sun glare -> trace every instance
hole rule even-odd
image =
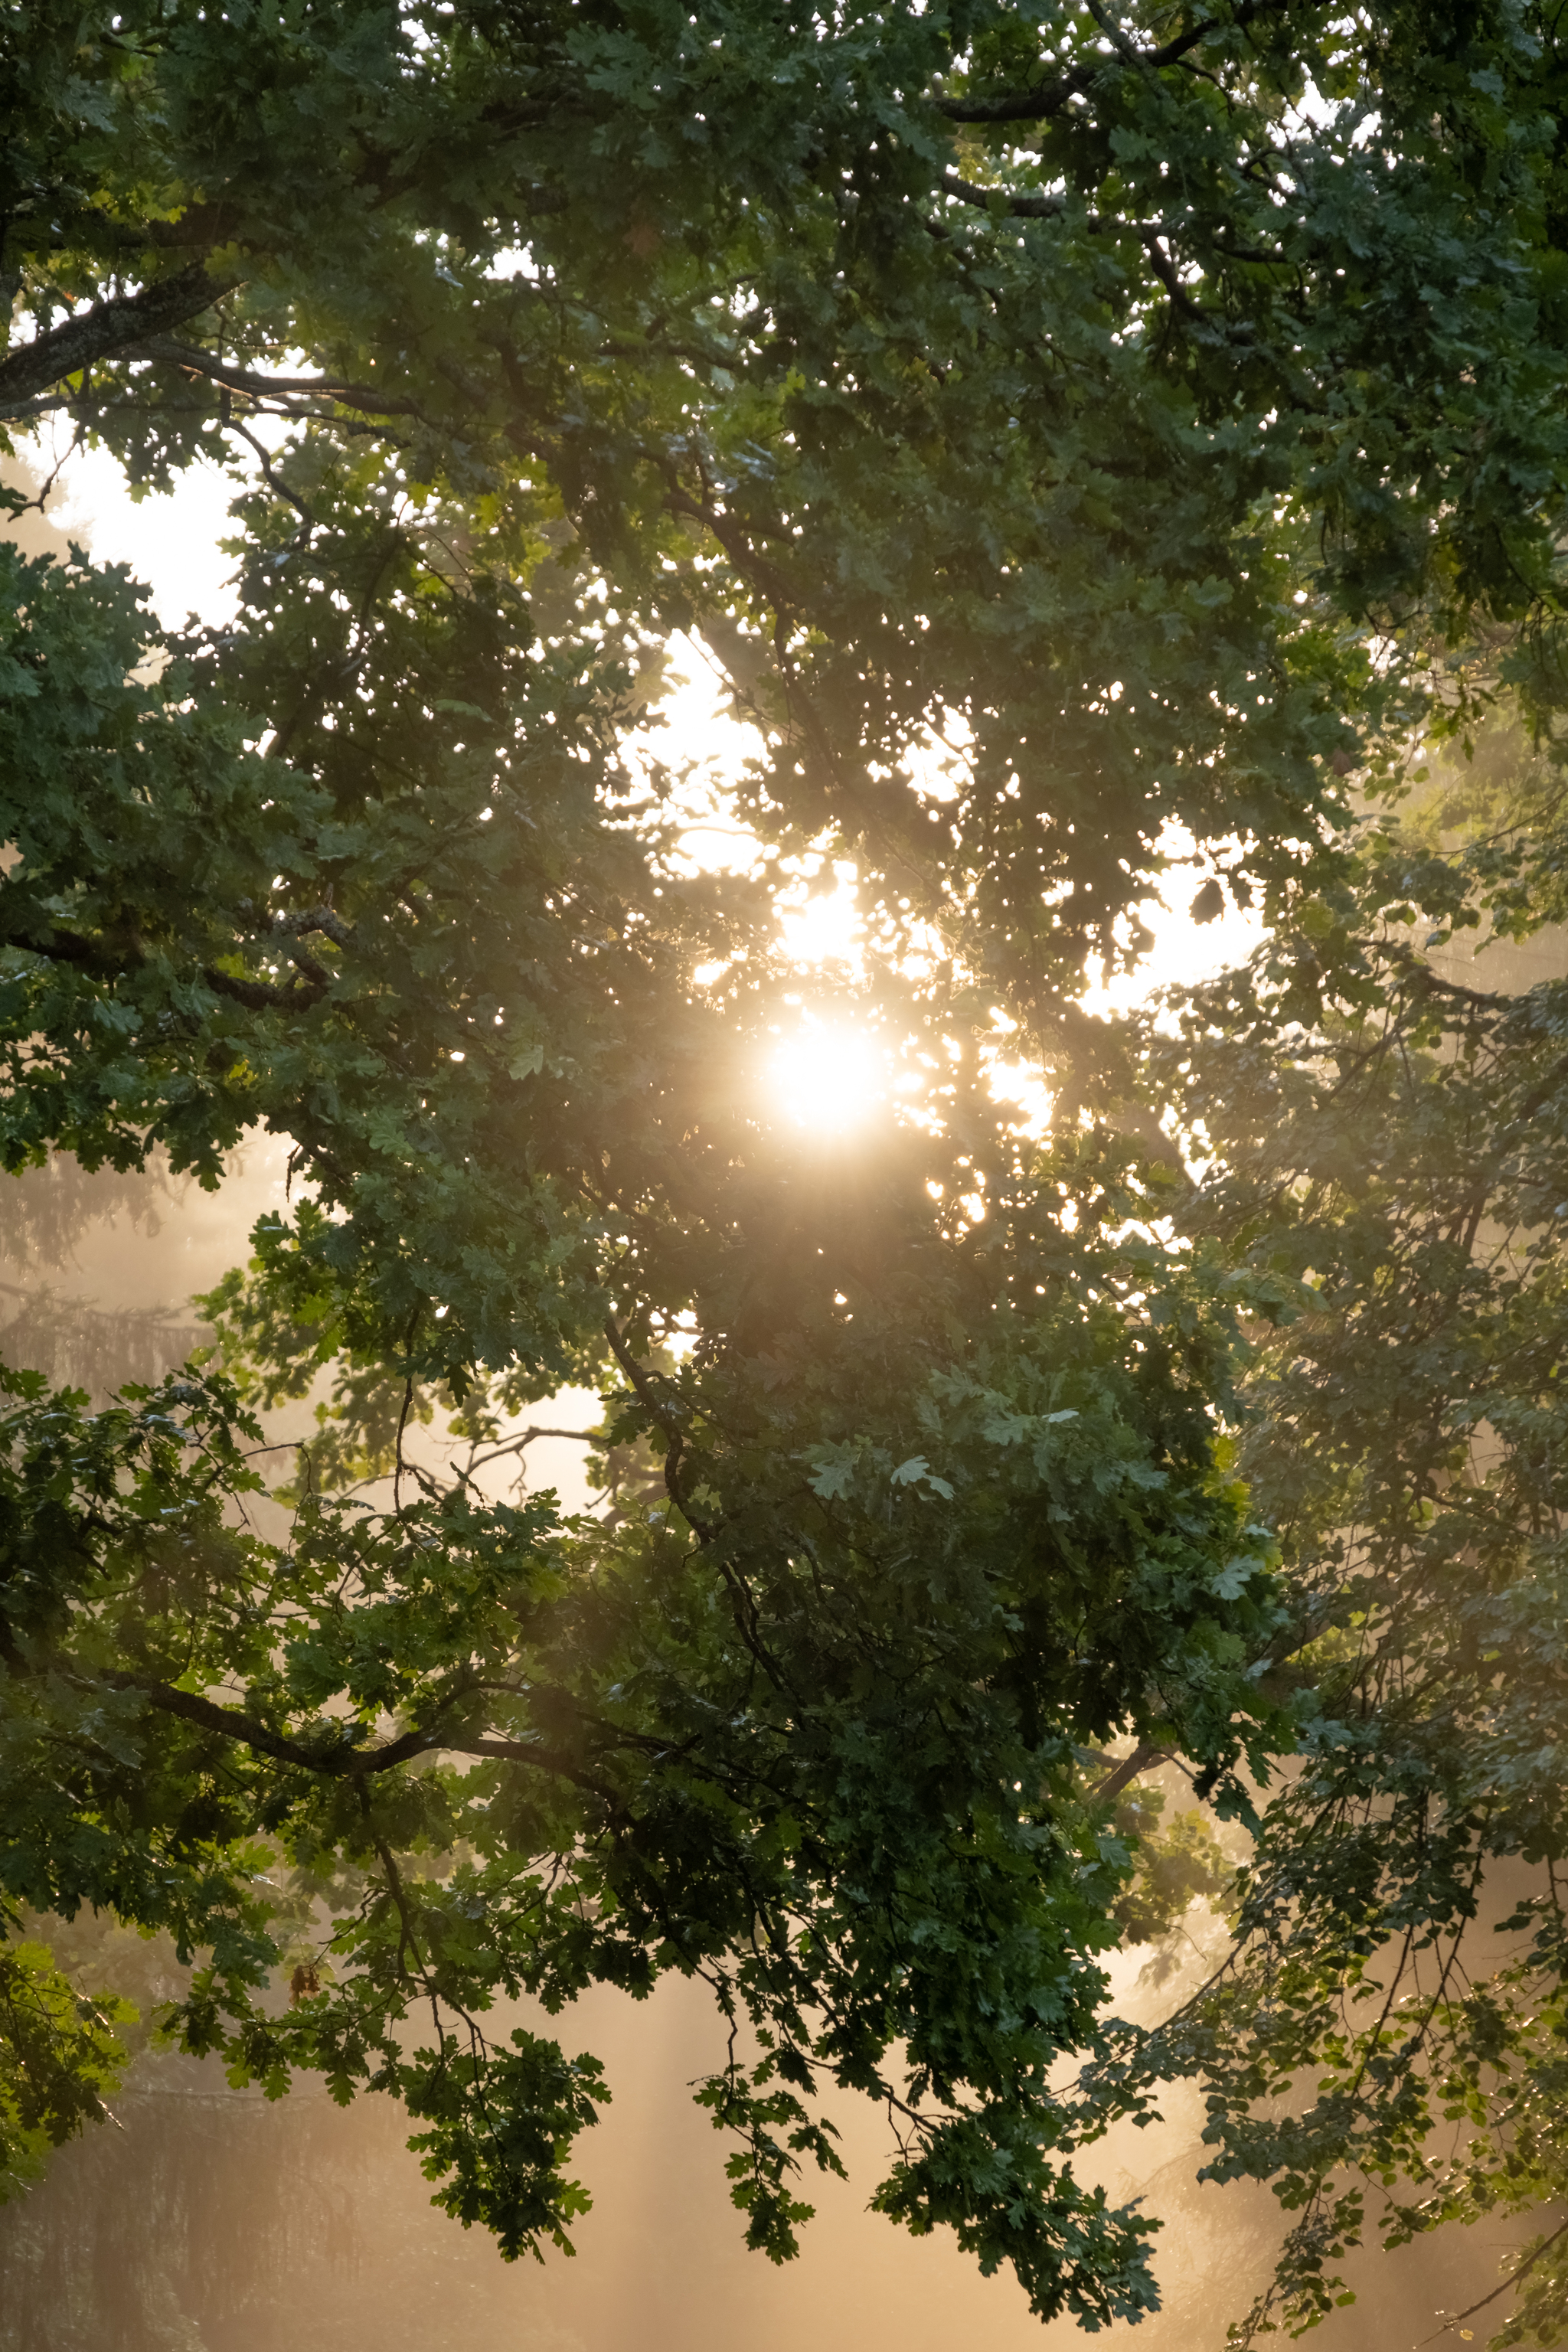
[[[770,1058],[768,1072],[774,1106],[787,1119],[824,1133],[841,1133],[862,1122],[888,1093],[889,1075],[886,1057],[874,1040],[862,1033],[813,1024],[781,1043]]]

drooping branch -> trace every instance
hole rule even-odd
[[[612,1317],[606,1318],[605,1328],[611,1348],[638,1398],[668,1442],[664,1463],[664,1481],[670,1498],[702,1542],[710,1542],[716,1531],[711,1525],[695,1515],[679,1480],[679,1466],[686,1440],[678,1416],[659,1402],[646,1372],[637,1362]]]
[[[9,353],[0,363],[0,416],[16,415],[61,380],[102,361],[125,355],[132,347],[199,315],[244,280],[245,273],[237,268],[212,272],[203,259],[166,278],[154,279],[132,296],[111,296]]]
[[[659,1402],[645,1370],[638,1365],[612,1318],[606,1317],[605,1328],[611,1348],[645,1409],[669,1441],[664,1463],[664,1480],[669,1497],[704,1547],[710,1548],[729,1596],[737,1630],[747,1650],[780,1690],[789,1687],[784,1670],[763,1637],[761,1613],[745,1576],[718,1549],[719,1524],[697,1515],[679,1475],[686,1440],[679,1416]]]
[[[1496,2288],[1468,2307],[1445,2318],[1441,2328],[1422,2341],[1417,2352],[1424,2352],[1424,2347],[1458,2329],[1460,2322],[1471,2317],[1517,2285],[1568,2231],[1568,2221],[1564,2221],[1548,2234]]]

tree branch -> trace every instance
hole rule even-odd
[[[342,948],[348,948],[354,942],[354,929],[324,903],[315,908],[289,914],[277,914],[272,918],[271,928],[273,934],[298,938],[315,933],[321,933]]]
[[[282,1734],[242,1710],[222,1706],[204,1697],[126,1671],[106,1667],[92,1670],[87,1677],[146,1698],[156,1709],[240,1742],[274,1759],[335,1777],[386,1769],[431,1745],[425,1733],[410,1734],[371,1751],[344,1750],[336,1755],[316,1751]]]
[[[361,1779],[390,1770],[421,1755],[433,1753],[521,1762],[552,1773],[594,1794],[614,1808],[620,1804],[615,1790],[556,1752],[533,1743],[501,1738],[444,1736],[440,1723],[417,1728],[373,1748],[314,1748],[277,1731],[241,1709],[226,1707],[198,1695],[119,1669],[97,1668],[80,1676],[144,1697],[160,1711],[237,1741],[275,1760],[331,1778]]]
[[[1089,1793],[1090,1801],[1096,1803],[1108,1801],[1116,1796],[1134,1779],[1153,1765],[1169,1760],[1170,1750],[1155,1746],[1141,1743],[1129,1757],[1118,1764]]]
[[[1423,2346],[1436,2342],[1441,2335],[1453,2331],[1460,2322],[1474,2315],[1519,2284],[1550,2249],[1568,2232],[1568,2221],[1564,2221],[1550,2233],[1535,2249],[1500,2285],[1476,2303],[1446,2319],[1443,2328],[1421,2341]]]
[[[678,1418],[659,1403],[645,1371],[637,1363],[612,1318],[606,1318],[605,1328],[614,1353],[645,1408],[666,1435],[669,1444],[664,1461],[664,1481],[670,1498],[702,1542],[710,1541],[716,1531],[710,1524],[696,1517],[682,1493],[679,1481],[679,1467],[686,1441]]]
[[[84,966],[103,976],[122,977],[121,964],[104,956],[102,950],[79,934],[52,926],[46,939],[19,931],[7,931],[2,936],[5,946],[53,961],[64,961]]]
[[[952,172],[944,173],[941,184],[942,192],[978,208],[989,211],[996,198],[1002,198],[1007,216],[1027,218],[1058,218],[1065,210],[1064,198],[1051,195],[1014,195],[1002,187],[990,187],[965,180]],[[1098,220],[1091,215],[1089,226],[1098,226]]]
[[[166,337],[145,337],[124,352],[126,357],[172,364],[257,399],[306,395],[331,399],[372,414],[416,414],[414,403],[384,396],[374,388],[327,376],[269,376],[227,362],[202,348]]]
[[[1074,97],[1086,91],[1115,60],[1102,55],[1032,90],[1012,90],[989,99],[935,99],[937,109],[951,121],[966,123],[997,123],[1048,120],[1062,110]],[[1241,0],[1226,17],[1205,17],[1156,49],[1135,49],[1129,37],[1107,23],[1105,11],[1093,11],[1110,35],[1121,64],[1139,70],[1154,70],[1178,62],[1216,31],[1243,27],[1259,12],[1266,0]]]
[[[274,1008],[306,1010],[318,1002],[330,983],[328,975],[317,966],[318,978],[307,971],[302,974],[302,983],[290,983],[287,988],[272,983],[238,978],[210,966],[202,967],[202,978],[211,989],[254,1012]]]
[[[254,1011],[279,1008],[302,1010],[316,1003],[331,985],[331,974],[297,944],[289,950],[305,982],[287,986],[230,974],[210,965],[202,967],[202,978],[212,990]],[[0,944],[50,961],[73,964],[101,979],[116,980],[124,976],[130,959],[110,953],[95,941],[59,926],[51,926],[46,935],[20,930],[0,930]],[[321,907],[292,915],[272,918],[271,935],[296,942],[312,933],[322,933],[342,948],[352,944],[355,933],[329,908]],[[138,964],[145,960],[138,949],[134,960]]]
[[[677,1417],[658,1402],[646,1372],[637,1365],[612,1318],[606,1317],[605,1328],[612,1349],[642,1403],[670,1442],[664,1462],[664,1481],[670,1498],[703,1546],[713,1546],[720,1531],[718,1525],[696,1517],[679,1485],[679,1469],[684,1448],[684,1435]],[[745,1579],[721,1553],[716,1555],[717,1569],[729,1592],[737,1630],[748,1651],[780,1690],[791,1687],[779,1663],[763,1639],[760,1612]]]
[[[316,1003],[331,984],[331,975],[300,950],[291,951],[305,982],[286,986],[229,975],[214,966],[201,967],[201,978],[216,992],[254,1011],[280,1008],[305,1010]],[[50,961],[73,964],[99,979],[111,982],[124,978],[132,960],[111,954],[94,941],[56,925],[44,937],[19,930],[0,932],[0,944]],[[325,929],[326,926],[309,919],[299,928]],[[286,932],[297,927],[280,919],[276,928]],[[133,960],[138,965],[146,960],[139,949]]]
[[[155,279],[132,296],[112,296],[9,353],[0,363],[0,415],[12,415],[62,379],[104,360],[130,354],[131,347],[205,311],[225,293],[244,282],[244,272],[232,268],[213,275],[203,259],[169,277]]]

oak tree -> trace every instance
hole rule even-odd
[[[15,1370],[0,1472],[6,1903],[170,1929],[198,1967],[170,2030],[277,2092],[300,2069],[403,2099],[441,2200],[516,2253],[571,2227],[571,2142],[607,2093],[595,2061],[492,2011],[699,1973],[736,2031],[704,2085],[753,2245],[793,2250],[802,2163],[837,2164],[821,2085],[884,2101],[900,2148],[874,2201],[1094,2325],[1149,2307],[1148,2219],[1080,2186],[1067,2159],[1172,2065],[1103,2015],[1104,1951],[1178,1911],[1205,1873],[1125,1795],[1152,1756],[1176,1756],[1220,1811],[1250,1816],[1273,1757],[1320,1738],[1318,1647],[1354,1612],[1326,1488],[1286,1566],[1232,1465],[1232,1425],[1292,1414],[1248,1354],[1301,1301],[1300,1255],[1189,1202],[1174,1133],[1246,1041],[1306,1104],[1328,1047],[1291,998],[1199,1013],[1190,1071],[1083,1009],[1086,980],[1142,950],[1141,906],[1186,840],[1211,868],[1197,911],[1260,898],[1281,940],[1333,939],[1383,1024],[1445,1075],[1442,992],[1355,941],[1382,917],[1349,790],[1431,725],[1466,630],[1542,632],[1555,606],[1563,453],[1557,48],[1542,12],[1496,7],[604,5],[44,5],[6,22],[1,419],[18,436],[57,419],[155,488],[205,457],[235,473],[235,621],[162,629],[123,572],[2,550],[0,1139],[7,1167],[171,1164],[210,1183],[249,1129],[289,1138],[300,1196],[210,1305],[223,1355],[100,1410]],[[853,860],[868,930],[864,971],[839,996],[911,1086],[847,1144],[811,1143],[770,1118],[755,1072],[801,988],[774,921],[780,887],[824,854]],[[410,1460],[410,1421],[437,1409],[481,1453],[566,1381],[602,1387],[607,1447],[641,1449],[657,1486],[589,1518]],[[757,850],[749,877],[706,876],[683,855],[679,769],[646,722],[674,632],[705,638],[761,746],[730,791]],[[280,1536],[252,1520],[262,1410],[327,1378],[334,1399]],[[989,1084],[999,1034],[1053,1092],[1043,1140]],[[1501,887],[1429,861],[1410,902]],[[1215,1113],[1223,1201],[1251,1163]],[[1263,1828],[1289,1844],[1309,1769]]]

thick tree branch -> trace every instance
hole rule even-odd
[[[0,938],[4,946],[54,961],[64,961],[85,967],[104,977],[120,978],[124,971],[121,962],[106,957],[100,948],[83,936],[52,926],[46,935],[35,935],[23,931],[5,931]]]
[[[1065,210],[1064,198],[1052,195],[1014,195],[1004,188],[989,186],[966,181],[952,172],[945,173],[941,184],[943,192],[982,210],[989,211],[999,197],[1008,217],[1035,218],[1058,218]]]
[[[1116,1797],[1132,1780],[1154,1765],[1169,1760],[1170,1750],[1142,1742],[1130,1756],[1115,1766],[1089,1793],[1090,1801],[1097,1803],[1108,1801]]]
[[[571,1761],[541,1745],[509,1738],[444,1737],[440,1724],[417,1728],[372,1748],[320,1748],[282,1735],[241,1709],[226,1707],[200,1696],[123,1670],[96,1669],[95,1678],[114,1688],[141,1695],[158,1710],[240,1743],[274,1759],[321,1776],[361,1780],[390,1770],[422,1755],[436,1753],[525,1763],[566,1780],[614,1806],[619,1803],[615,1791]]]
[[[306,983],[285,986],[232,974],[211,965],[202,966],[201,978],[216,992],[254,1011],[276,1008],[307,1009],[331,986],[331,974],[298,945],[289,950]],[[145,961],[139,949],[131,956],[112,954],[96,941],[54,925],[43,933],[19,929],[0,932],[0,944],[55,962],[70,963],[101,980],[115,981],[124,977],[130,965]],[[274,934],[291,940],[318,930],[344,946],[352,940],[353,930],[325,908],[297,916],[275,918],[272,927]]]
[[[551,1773],[599,1798],[608,1808],[624,1812],[624,1804],[615,1790],[554,1752],[535,1743],[499,1738],[479,1738],[445,1744],[445,1752],[467,1758],[488,1759],[519,1762]]]
[[[0,415],[13,415],[61,380],[100,362],[128,354],[131,347],[200,314],[245,279],[243,271],[231,268],[214,273],[199,259],[170,277],[155,279],[132,296],[112,296],[9,353],[0,363]]]
[[[317,966],[317,977],[305,971],[302,982],[285,986],[240,978],[225,972],[214,966],[202,967],[202,979],[213,991],[253,1011],[280,1008],[304,1010],[316,1003],[330,983],[328,975]]]
[[[427,1749],[433,1743],[427,1732],[410,1733],[370,1751],[343,1748],[336,1752],[317,1750],[278,1732],[244,1710],[222,1706],[196,1694],[185,1692],[152,1678],[112,1668],[100,1668],[91,1676],[111,1687],[142,1696],[158,1710],[240,1742],[275,1760],[337,1777],[385,1769]]]
[[[202,1696],[121,1669],[95,1669],[95,1678],[115,1688],[141,1695],[159,1710],[244,1744],[258,1753],[312,1772],[336,1778],[360,1778],[389,1770],[421,1755],[441,1753],[527,1762],[567,1779],[614,1802],[614,1794],[566,1759],[534,1743],[482,1737],[467,1739],[445,1734],[441,1722],[416,1728],[371,1748],[320,1748],[278,1732],[242,1709],[226,1707]]]
[[[277,914],[272,919],[271,929],[274,934],[298,938],[319,932],[342,948],[352,946],[355,931],[324,902],[315,908],[289,914]]]
[[[1112,34],[1118,58],[1102,55],[1034,89],[1008,91],[989,99],[938,97],[934,103],[948,120],[966,123],[997,123],[1049,120],[1062,110],[1074,97],[1084,93],[1119,59],[1123,66],[1152,71],[1178,62],[1215,33],[1244,26],[1259,13],[1265,0],[1242,0],[1226,16],[1205,17],[1157,48],[1139,50],[1127,37]]]
[[[0,944],[50,961],[72,964],[100,980],[113,982],[123,979],[132,964],[145,961],[139,949],[132,956],[114,955],[94,941],[61,927],[51,927],[47,933],[37,934],[19,929],[0,934]],[[330,987],[331,975],[304,952],[296,949],[290,951],[307,983],[286,986],[231,975],[213,966],[203,966],[201,977],[216,992],[253,1011],[279,1008],[307,1009]],[[296,927],[280,921],[275,928],[288,932]],[[309,920],[301,928],[326,929]]]
[[[1160,244],[1157,235],[1152,231],[1146,231],[1140,234],[1153,273],[1166,289],[1173,311],[1178,312],[1192,324],[1213,328],[1215,322],[1210,320],[1182,283],[1174,266]]]

